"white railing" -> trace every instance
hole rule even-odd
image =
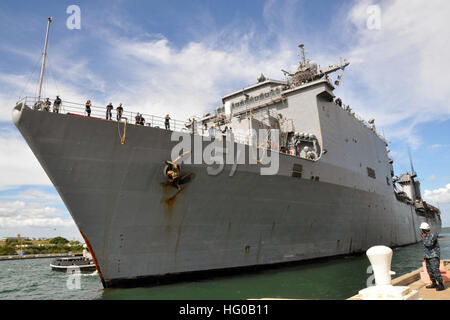
[[[59,112],[65,114],[81,115],[86,116],[85,104],[77,103],[66,101],[62,101],[60,107]],[[145,125],[147,126],[165,129],[165,118],[158,116],[140,113],[145,120]],[[170,119],[169,122],[171,130],[180,132],[193,133],[192,127],[190,127],[190,123],[178,120]],[[214,128],[212,131],[208,128],[202,128],[198,124],[194,134],[213,137],[217,139],[222,139],[226,134]],[[44,102],[42,99],[38,105],[36,97],[25,97],[16,103],[18,104],[23,103],[33,109],[44,110]],[[91,117],[96,118],[106,119],[106,107],[91,106]],[[251,144],[252,142],[248,135],[237,132],[232,133],[235,142],[243,144]],[[135,118],[138,113],[124,110],[120,121],[127,119],[128,123],[135,124]],[[112,112],[112,119],[117,120],[117,110],[113,109]],[[53,103],[51,100],[50,112],[53,112]]]
[[[86,116],[88,115],[85,109],[85,104],[76,103],[62,100],[59,112],[66,114],[73,114]],[[144,118],[146,126],[165,128],[165,117],[139,113]],[[189,129],[186,128],[187,122],[171,119],[169,120],[170,130],[177,131],[186,131]],[[91,105],[91,117],[97,118],[106,119],[106,107],[100,107]],[[135,116],[136,117],[138,113],[125,110],[124,109],[120,120],[128,119],[128,123],[132,124],[136,122]],[[30,108],[34,108],[37,102],[37,98],[33,97],[25,97],[17,102],[17,104],[22,103],[22,102]],[[115,109],[111,111],[112,115],[112,119],[117,120],[117,110]],[[39,106],[39,110],[43,110],[44,105],[44,101],[41,100]],[[49,111],[53,112],[53,101]]]

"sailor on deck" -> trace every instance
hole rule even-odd
[[[47,99],[44,102],[44,110],[48,112],[50,111],[51,104],[51,100],[50,102],[49,98],[45,98]]]
[[[85,105],[85,110],[87,114],[88,117],[90,117],[91,113],[91,105],[92,105],[90,100],[87,100],[86,104]]]
[[[143,114],[137,113],[136,117],[135,118],[135,122],[136,120],[135,124],[138,125],[143,125],[145,124],[145,120],[143,116],[141,115]]]
[[[56,99],[54,101],[53,108],[53,112],[58,113],[59,113],[60,108],[62,100],[61,100],[59,96],[56,96]]]
[[[437,292],[445,289],[443,283],[442,277],[439,269],[440,263],[440,249],[437,237],[437,234],[433,234],[430,230],[429,223],[424,222],[420,225],[421,233],[421,237],[423,238],[424,250],[424,259],[426,263],[426,269],[433,284],[426,286],[426,288],[436,288]]]
[[[120,121],[122,117],[123,111],[123,107],[121,102],[117,108],[116,107],[117,114],[116,119],[117,117],[117,121]]]
[[[165,128],[166,130],[170,130],[170,121],[171,119],[168,113],[165,118]]]
[[[106,119],[108,120],[112,120],[112,114],[113,106],[111,101],[106,107]]]

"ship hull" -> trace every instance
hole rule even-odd
[[[13,111],[13,120],[59,193],[91,251],[104,287],[110,287],[142,284],[163,279],[176,279],[185,276],[283,263],[361,252],[374,245],[401,246],[419,241],[418,226],[422,221],[428,221],[435,228],[440,228],[440,220],[435,217],[424,217],[417,214],[413,206],[397,201],[393,194],[375,192],[323,181],[292,177],[286,168],[299,161],[306,167],[321,165],[286,155],[280,155],[280,173],[272,176],[259,175],[259,165],[238,165],[236,172],[230,175],[232,167],[227,165],[221,175],[209,176],[205,164],[182,165],[182,174],[191,174],[191,180],[184,184],[181,192],[167,182],[164,172],[164,161],[169,159],[174,145],[170,138],[171,132],[157,128],[129,125],[124,145],[120,143],[123,123],[36,111],[18,107]]]

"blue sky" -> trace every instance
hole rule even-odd
[[[336,62],[343,56],[351,62],[345,72],[342,85],[334,91],[364,119],[376,118],[376,128],[390,140],[396,175],[409,169],[407,146],[410,146],[425,198],[442,209],[444,225],[450,226],[450,95],[448,75],[450,71],[450,46],[448,42],[450,5],[448,1],[393,1],[220,1],[0,1],[0,100],[2,111],[0,115],[0,208],[0,236],[20,233],[32,236],[51,236],[58,232],[71,238],[81,238],[68,213],[48,179],[10,120],[10,110],[19,96],[34,96],[36,92],[47,16],[53,16],[43,94],[52,98],[59,93],[64,100],[83,102],[89,98],[95,105],[104,106],[110,101],[124,103],[125,109],[158,115],[169,113],[181,120],[210,111],[221,103],[221,96],[255,82],[260,72],[271,78],[284,79],[280,69],[294,70],[299,58],[297,45],[304,42],[308,57],[323,65]],[[66,7],[77,4],[81,10],[81,30],[68,30]],[[368,8],[374,5],[380,8],[380,29],[368,28]]]

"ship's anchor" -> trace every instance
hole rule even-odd
[[[186,155],[190,153],[190,151],[187,151],[179,156],[178,158],[173,161],[166,160],[165,163],[166,165],[164,169],[164,172],[168,179],[169,184],[170,184],[177,188],[178,192],[182,190],[182,184],[189,182],[191,177],[193,176],[193,173],[190,173],[183,176],[181,176],[181,168],[180,164],[175,163]]]

